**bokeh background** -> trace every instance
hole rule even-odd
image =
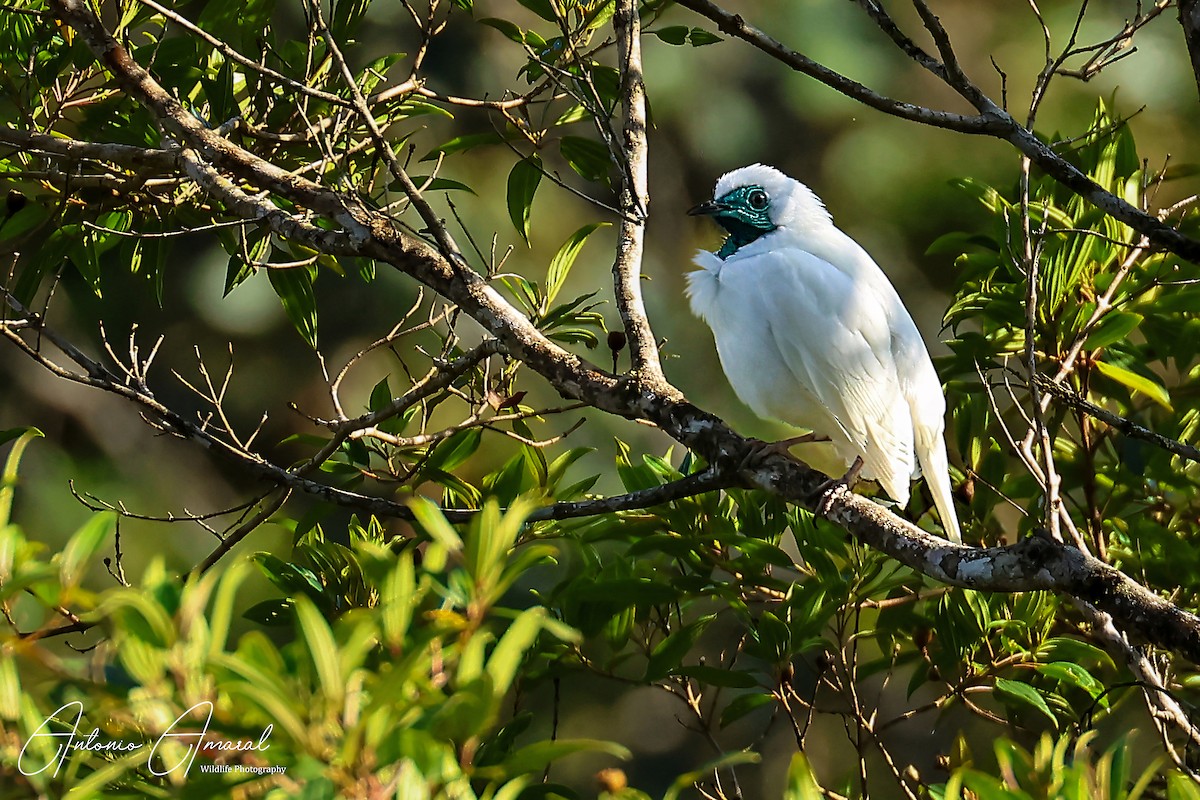
[[[924,127],[882,115],[772,61],[738,40],[701,47],[673,46],[646,34],[643,55],[653,123],[649,141],[651,210],[644,287],[652,323],[663,344],[667,375],[695,401],[748,434],[768,439],[783,432],[741,406],[720,371],[710,334],[687,310],[682,281],[696,248],[716,249],[721,236],[708,221],[685,216],[723,172],[751,162],[771,163],[811,186],[825,201],[838,225],[864,245],[893,279],[935,353],[954,278],[950,257],[924,255],[938,235],[983,224],[983,212],[949,180],[967,175],[1006,189],[1015,184],[1019,157],[1006,143]],[[211,371],[220,375],[232,352],[235,364],[227,409],[246,431],[269,415],[259,440],[264,451],[283,463],[303,454],[295,445],[279,445],[290,434],[316,432],[288,403],[317,416],[329,411],[321,362],[292,329],[263,274],[222,297],[228,258],[215,240],[199,235],[177,241],[166,275],[163,307],[121,265],[110,264],[99,298],[74,274],[64,274],[51,306],[52,321],[93,354],[101,353],[100,318],[115,349],[124,353],[134,320],[143,352],[163,336],[154,388],[170,406],[199,409],[201,404],[169,371],[196,380],[197,348]],[[147,514],[213,511],[242,501],[254,487],[188,444],[154,433],[130,406],[108,395],[56,379],[11,348],[0,349],[0,429],[34,424],[47,434],[26,455],[14,515],[30,536],[57,547],[90,513],[70,492],[75,489]],[[1132,121],[1140,148],[1157,168],[1167,161],[1182,173],[1197,160],[1200,106],[1181,31],[1171,10],[1137,35],[1135,52],[1087,83],[1056,77],[1039,115],[1038,131],[1082,133],[1099,98],[1111,99]],[[839,0],[759,0],[728,5],[781,41],[886,95],[948,110],[969,111],[965,103],[901,55],[855,4]],[[532,243],[526,247],[509,221],[504,199],[507,174],[516,156],[503,147],[473,149],[447,162],[443,175],[472,185],[476,194],[454,193],[452,201],[477,240],[514,248],[508,267],[536,278],[565,237],[585,223],[612,216],[544,180],[532,207]],[[654,793],[685,765],[705,760],[700,738],[673,724],[672,700],[654,689],[617,687],[596,682],[564,698],[563,735],[612,736],[638,750],[640,761],[629,769],[635,785]],[[968,74],[996,99],[1005,92],[1010,110],[1022,120],[1046,50],[1041,26],[1026,3],[951,0],[935,4]],[[332,370],[389,328],[416,297],[413,281],[383,269],[373,284],[324,272],[317,283],[321,352]],[[526,85],[517,75],[526,60],[499,32],[460,15],[434,43],[424,73],[439,92],[493,98]],[[198,527],[122,521],[127,570],[134,572],[159,553],[181,571],[202,558],[215,541]],[[597,447],[576,469],[606,473],[596,491],[616,491],[613,436],[631,442],[636,450],[662,454],[671,443],[651,430],[594,414],[565,444]],[[415,46],[407,16],[393,4],[376,3],[355,57],[358,62]],[[588,242],[561,296],[597,290],[611,298],[612,227]],[[498,122],[481,113],[459,112],[455,119],[420,117],[408,140],[415,160],[456,134],[491,130]],[[1100,41],[1117,32],[1136,7],[1133,2],[1092,2],[1078,41]],[[1042,4],[1055,53],[1067,42],[1079,5],[1058,1]],[[533,28],[545,24],[510,0],[476,1],[475,17],[506,16]],[[267,525],[240,547],[286,553],[290,536]],[[555,152],[542,153],[549,168],[607,203],[606,190],[580,182]],[[943,730],[912,745],[930,752],[904,754],[932,765],[932,743],[945,747],[956,725],[947,719]],[[671,25],[714,27],[685,9],[671,8],[649,30]],[[747,791],[747,797],[776,794],[783,770],[774,768]],[[362,397],[384,373],[368,369],[353,378],[346,396]],[[891,10],[919,42],[927,43],[910,8]],[[532,379],[530,401],[556,402],[553,393]],[[1168,205],[1188,188],[1167,183],[1156,200]],[[277,25],[303,31],[281,3]],[[611,328],[620,324],[612,302],[601,307]],[[833,744],[813,761],[839,757]],[[601,348],[589,357],[605,365],[609,354]],[[580,758],[581,775],[595,767]],[[785,757],[790,736],[777,745]]]

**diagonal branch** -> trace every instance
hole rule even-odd
[[[740,15],[729,12],[709,0],[677,0],[679,4],[714,22],[725,33],[743,40],[794,70],[813,78],[844,95],[887,114],[933,126],[965,133],[999,135],[1006,126],[1003,118],[987,114],[972,116],[937,110],[889,98],[831,69],[784,45],[749,23]]]
[[[980,114],[971,116],[950,113],[899,101],[882,95],[787,47],[746,22],[741,16],[727,11],[709,0],[678,0],[679,4],[715,22],[723,32],[741,39],[776,60],[823,83],[850,98],[888,114],[915,122],[970,134],[991,136],[1008,142],[1059,183],[1110,216],[1143,234],[1155,247],[1172,252],[1191,261],[1200,263],[1200,241],[1184,234],[1101,187],[981,92],[974,94],[948,72],[947,84],[972,102]]]
[[[1183,458],[1200,463],[1200,449],[1193,446],[1165,436],[1109,411],[1092,403],[1082,396],[1046,376],[1038,375],[1036,381],[1039,386],[1071,408],[1081,411],[1101,421],[1131,438],[1143,440]]]

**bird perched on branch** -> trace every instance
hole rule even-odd
[[[713,199],[691,209],[690,215],[709,215],[729,233],[719,252],[699,251],[693,262],[702,269],[689,273],[687,291],[693,312],[712,328],[723,369],[739,397],[759,416],[773,418],[813,433],[781,444],[827,440],[823,447],[835,466],[805,455],[805,460],[828,474],[873,479],[901,506],[908,504],[911,480],[925,475],[948,539],[962,541],[953,502],[943,435],[945,404],[940,382],[918,330],[886,275],[863,249],[834,225],[821,200],[807,187],[772,167],[756,164],[723,175],[717,183]]]

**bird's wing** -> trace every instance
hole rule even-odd
[[[840,431],[815,431],[846,440],[848,460],[862,456],[864,477],[877,479],[890,496],[906,504],[915,463],[911,412],[903,394],[893,352],[886,298],[877,297],[873,288],[857,281],[826,261],[798,248],[785,248],[760,256],[763,268],[758,282],[775,344],[796,381],[810,388],[837,423]]]

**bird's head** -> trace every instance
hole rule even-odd
[[[690,209],[689,215],[709,215],[730,234],[718,254],[724,260],[740,248],[776,230],[829,221],[829,216],[820,201],[807,187],[776,169],[759,163],[726,173],[717,182],[713,198]]]

